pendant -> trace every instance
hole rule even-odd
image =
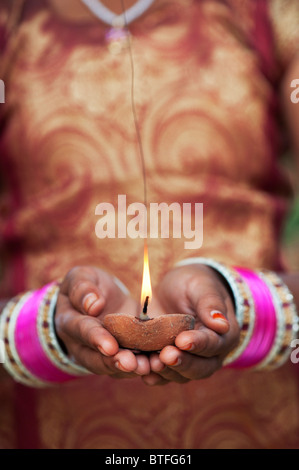
[[[108,50],[113,54],[118,54],[120,53],[129,47],[130,38],[130,34],[128,30],[122,27],[116,26],[114,26],[109,29],[105,35],[105,39],[108,47]]]

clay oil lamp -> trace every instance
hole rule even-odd
[[[116,339],[121,347],[138,351],[158,351],[169,345],[173,345],[178,334],[183,331],[193,329],[195,321],[194,317],[190,315],[174,313],[149,316],[148,311],[148,307],[152,294],[149,265],[148,248],[145,242],[144,251],[144,258],[143,273],[141,295],[141,306],[139,316],[119,313],[108,314],[103,320],[104,326]]]

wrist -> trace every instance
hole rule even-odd
[[[0,338],[5,342],[5,357],[4,366],[7,371],[15,380],[28,386],[43,387],[53,384],[65,382],[86,374],[86,370],[75,364],[68,358],[58,342],[54,327],[54,314],[59,288],[58,283],[51,283],[36,291],[31,291],[13,298],[6,306],[0,318]]]
[[[294,298],[284,280],[275,273],[270,271],[255,271],[243,268],[227,266],[214,260],[203,258],[193,258],[182,261],[179,266],[199,263],[215,269],[227,282],[231,290],[236,310],[236,317],[240,327],[240,340],[238,346],[227,355],[224,361],[224,366],[239,368],[270,369],[280,367],[287,361],[291,354],[292,342],[297,337],[299,328],[299,319]]]
[[[241,277],[232,267],[216,261],[210,258],[198,257],[188,258],[176,264],[176,266],[201,265],[211,269],[213,272],[224,286],[231,297],[235,312],[236,318],[240,328],[244,327],[249,321],[250,314],[252,314],[250,307],[252,307],[250,293],[247,286],[244,282]]]

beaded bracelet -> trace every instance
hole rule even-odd
[[[79,375],[87,375],[88,373],[85,369],[69,359],[62,349],[56,335],[54,324],[54,315],[59,289],[54,283],[47,291],[45,296],[43,298],[39,308],[39,313],[37,319],[37,329],[39,338],[43,349],[48,358],[54,363],[57,368],[71,375],[75,373]]]
[[[277,327],[274,341],[268,355],[264,359],[260,364],[259,368],[273,369],[279,367],[285,363],[289,356],[292,342],[297,337],[299,329],[299,319],[295,305],[293,296],[281,278],[275,273],[266,270],[260,272],[259,275],[268,287],[271,292],[276,311],[277,323]]]

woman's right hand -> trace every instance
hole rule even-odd
[[[137,310],[137,303],[119,287],[114,277],[99,268],[85,266],[74,268],[68,272],[61,284],[57,302],[55,318],[55,326],[57,335],[65,347],[69,356],[77,363],[93,373],[99,375],[107,375],[119,378],[125,378],[146,375],[150,372],[149,359],[143,354],[134,354],[131,350],[120,349],[116,340],[102,325],[101,320],[107,313],[124,313],[135,314]]]

